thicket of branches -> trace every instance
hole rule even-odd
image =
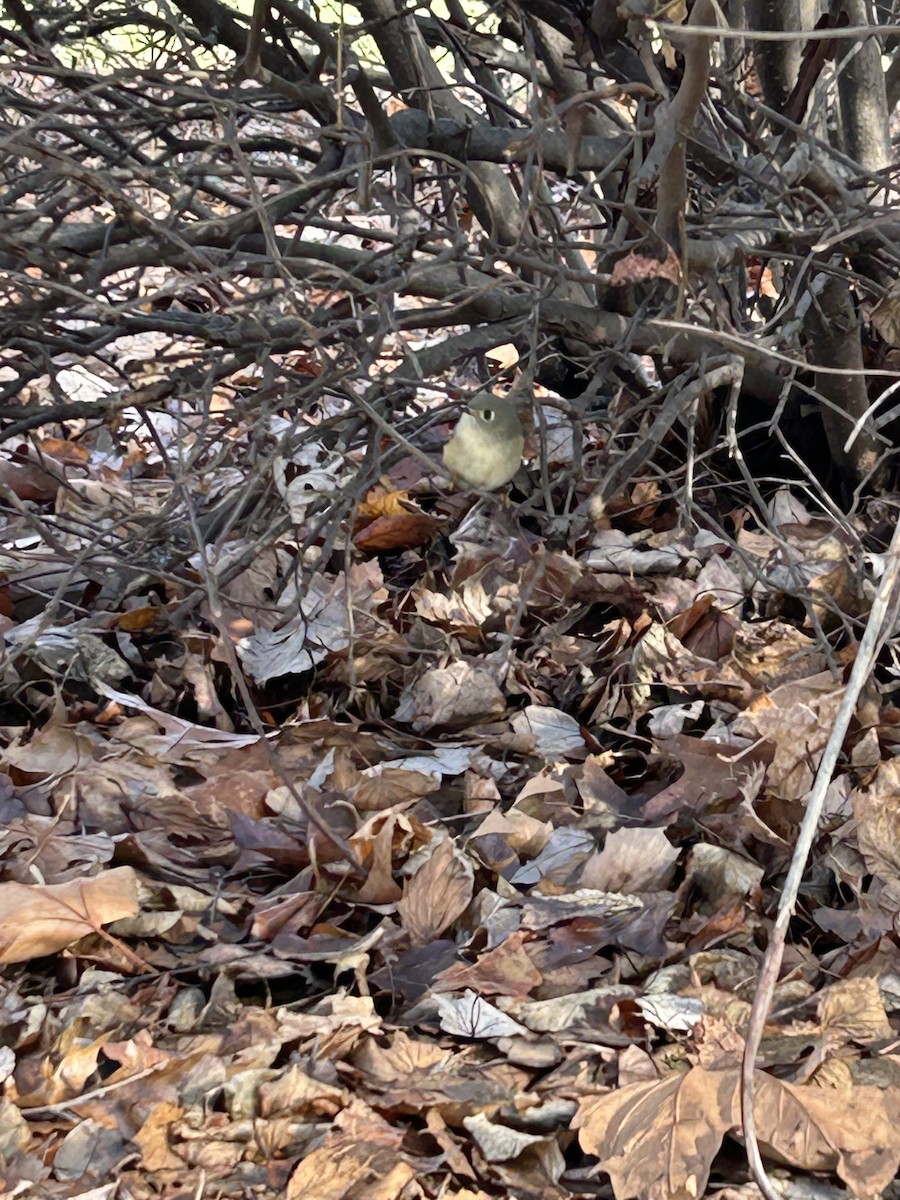
[[[135,1160],[124,1196],[201,1195],[210,1177],[224,1194],[469,1196],[553,1195],[700,1196],[725,1138],[739,1134],[767,1200],[760,1150],[800,1171],[836,1173],[857,1196],[884,1192],[900,1160],[900,1087],[895,1080],[898,878],[896,585],[900,524],[893,517],[900,305],[891,114],[900,94],[899,25],[859,0],[737,0],[657,10],[643,0],[426,5],[360,0],[354,9],[265,0],[244,16],[222,0],[6,0],[0,146],[0,421],[3,879],[4,1037],[19,1055],[6,1080],[0,1124],[22,1107],[0,1159],[0,1183],[80,1181],[86,1143],[43,1123],[100,1096],[95,1132],[109,1133],[93,1182]],[[437,458],[457,401],[482,386],[513,391],[534,418],[516,508],[453,495]],[[110,996],[148,980],[131,1007],[52,1008],[88,963],[108,970]],[[765,1023],[810,850],[816,851],[775,1023]],[[206,1107],[232,1077],[249,1074],[262,1102],[238,1092],[225,1125]],[[189,1054],[179,1036],[227,1029]],[[259,1005],[238,1003],[236,980],[259,986]],[[861,570],[866,550],[882,573],[877,593]],[[453,1068],[431,1054],[435,1036],[452,1044]],[[263,1094],[279,1071],[294,1078],[279,1098]],[[47,995],[34,1022],[20,997]],[[730,1147],[721,1177],[744,1175]]]
[[[889,116],[900,89],[896,41],[860,0],[844,0],[822,14],[795,0],[719,6],[708,0],[653,22],[648,6],[546,1],[485,7],[450,0],[445,15],[397,0],[363,0],[345,25],[331,5],[318,10],[287,0],[259,3],[249,19],[219,0],[8,3],[3,36],[12,67],[4,74],[1,411],[6,446],[21,456],[35,429],[58,423],[70,438],[103,421],[120,451],[149,430],[176,485],[166,515],[184,517],[184,494],[239,458],[254,486],[206,497],[191,532],[149,520],[120,536],[134,570],[190,584],[186,565],[199,540],[225,539],[237,524],[271,532],[273,463],[316,435],[316,454],[369,447],[352,483],[309,507],[308,544],[328,533],[402,448],[434,451],[435,399],[481,380],[502,389],[483,356],[495,346],[514,344],[524,381],[544,384],[576,427],[604,413],[612,424],[604,446],[575,461],[565,509],[602,515],[627,484],[654,470],[680,507],[704,506],[704,486],[736,481],[762,510],[769,480],[788,476],[826,505],[853,503],[891,480],[892,296],[898,258]],[[222,442],[221,406],[245,420],[241,437]],[[166,442],[150,414],[165,413],[183,435]],[[103,386],[72,391],[75,367]]]

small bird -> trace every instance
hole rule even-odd
[[[450,473],[458,480],[469,487],[487,491],[493,491],[507,484],[516,473],[521,463],[524,446],[524,438],[516,407],[510,399],[497,397],[487,391],[474,396],[461,416],[452,436],[444,447],[443,460]]]

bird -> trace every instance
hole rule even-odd
[[[512,400],[481,391],[468,403],[443,451],[444,464],[455,479],[472,488],[485,491],[494,491],[509,483],[521,465],[524,446],[524,437],[516,406]]]

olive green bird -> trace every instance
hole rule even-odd
[[[521,464],[524,447],[524,438],[516,406],[511,400],[483,392],[473,398],[461,416],[451,437],[444,447],[443,458],[446,467],[455,479],[472,488],[487,491],[497,490],[510,482]]]

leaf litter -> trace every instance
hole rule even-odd
[[[597,427],[561,424],[558,406],[542,407],[551,478],[512,505],[451,494],[414,456],[382,462],[347,395],[324,393],[301,414],[259,400],[264,381],[234,369],[192,407],[145,413],[136,387],[115,428],[46,429],[3,470],[3,482],[21,502],[0,551],[4,711],[0,784],[0,1189],[7,1196],[153,1198],[276,1196],[314,1200],[551,1200],[593,1196],[670,1200],[713,1194],[757,1200],[744,1156],[740,1068],[762,959],[805,806],[829,739],[874,590],[849,521],[813,513],[786,487],[761,512],[738,490],[702,498],[703,522],[686,520],[663,474],[624,482],[582,523],[590,487],[569,470],[573,450],[597,454]],[[851,723],[827,798],[752,1074],[759,1148],[787,1196],[873,1196],[891,1190],[900,1160],[900,822],[897,817],[897,664],[889,645]],[[157,354],[191,361],[187,345],[142,334],[119,351],[142,359],[152,388]],[[426,397],[408,405],[404,425],[426,445],[434,407]],[[114,385],[79,369],[69,381],[73,394],[103,396]],[[277,352],[279,366],[315,377],[303,355]]]
[[[294,1197],[583,1196],[610,1188],[616,1198],[701,1196],[713,1180],[741,1185],[740,1056],[777,887],[842,690],[813,631],[776,614],[748,620],[736,600],[743,583],[715,544],[689,544],[636,574],[640,540],[628,536],[636,556],[570,557],[540,545],[460,543],[441,580],[420,558],[420,580],[397,590],[369,558],[317,580],[297,615],[264,637],[299,593],[293,584],[255,632],[234,643],[263,714],[267,684],[306,677],[305,697],[280,721],[246,733],[214,634],[167,631],[165,649],[153,644],[159,624],[94,622],[100,645],[115,645],[124,670],[114,687],[89,648],[82,673],[61,675],[41,647],[76,633],[72,623],[10,638],[10,666],[26,690],[52,680],[56,698],[44,724],[5,728],[0,939],[5,1090],[0,1116],[4,1186],[27,1179],[47,1197],[102,1192],[104,1174],[118,1169],[122,1196],[178,1196],[198,1172],[224,1196],[263,1190]],[[894,942],[900,856],[894,809],[893,709],[889,699],[852,730],[840,778],[850,784],[827,812],[759,1055],[755,1082],[761,1152],[783,1173],[837,1178],[856,1196],[883,1193],[900,1165],[900,1061],[895,1050],[900,978]],[[199,695],[205,678],[229,722],[180,716],[174,696]],[[319,830],[312,813],[351,849],[352,863]],[[629,574],[618,616],[614,597],[620,568]]]

